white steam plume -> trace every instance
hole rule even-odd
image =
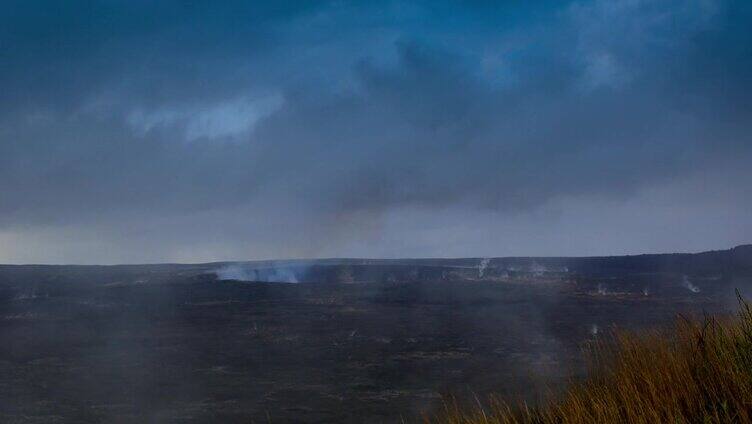
[[[224,266],[213,271],[219,280],[231,280],[246,281],[269,282],[292,283],[298,283],[299,279],[297,274],[293,269],[282,267],[258,268],[251,268],[238,264],[232,264]]]
[[[485,271],[488,266],[490,262],[490,258],[482,258],[478,266],[478,276],[479,278],[483,278]]]
[[[700,288],[693,284],[685,274],[682,278],[682,285],[693,293],[698,293],[700,292]]]

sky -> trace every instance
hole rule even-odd
[[[603,255],[724,249],[752,241],[752,2],[744,0],[420,1],[151,1],[143,0],[57,1],[5,0],[0,7],[0,263],[135,263],[333,257],[456,257],[544,255]]]

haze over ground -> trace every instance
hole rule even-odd
[[[0,17],[0,263],[110,263],[314,257],[418,257],[534,255],[595,255],[724,249],[752,240],[752,99],[752,4],[744,0],[504,2],[274,2],[14,1],[3,2]]]

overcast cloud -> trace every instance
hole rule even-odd
[[[752,240],[752,3],[741,0],[520,2],[344,2],[205,2],[104,0],[75,2],[5,1],[0,14],[0,262],[104,263],[347,256],[387,257],[615,254],[726,248]]]

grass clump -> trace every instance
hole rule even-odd
[[[489,406],[466,411],[449,402],[442,416],[425,420],[448,424],[547,423],[752,423],[752,311],[747,303],[740,298],[740,310],[738,316],[721,319],[707,317],[703,320],[678,319],[672,328],[639,332],[615,332],[608,340],[597,343],[590,352],[588,377],[584,381],[574,384],[554,399],[545,404],[530,408],[523,404],[513,405],[498,399],[492,399]]]

